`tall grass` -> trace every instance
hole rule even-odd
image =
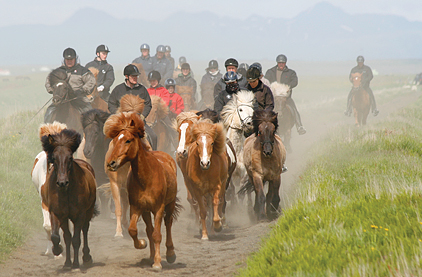
[[[298,184],[299,195],[295,204],[284,212],[264,242],[261,249],[248,259],[247,268],[239,272],[241,276],[422,276],[422,127],[422,101],[420,100],[411,107],[401,111],[387,121],[360,129],[345,126],[334,129],[325,141],[320,142]]]
[[[12,250],[26,241],[28,234],[35,228],[41,228],[42,224],[42,217],[40,199],[34,186],[31,180],[30,174],[36,154],[41,150],[41,145],[39,141],[37,128],[42,119],[42,115],[38,115],[32,120],[30,124],[25,125],[35,114],[35,112],[22,112],[0,120],[0,159],[2,166],[0,166],[0,261],[4,260]]]

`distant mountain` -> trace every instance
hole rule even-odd
[[[128,63],[140,55],[139,46],[143,43],[148,43],[152,48],[151,54],[155,54],[155,47],[159,44],[171,44],[173,57],[185,56],[190,60],[208,60],[214,58],[224,59],[230,57],[235,57],[241,60],[273,59],[280,53],[286,54],[289,59],[319,61],[350,60],[361,54],[371,59],[422,59],[422,22],[411,22],[402,17],[389,15],[367,14],[352,15],[326,2],[322,2],[290,19],[276,18],[266,18],[259,16],[253,16],[240,20],[221,16],[208,12],[191,13],[179,12],[161,21],[156,22],[128,19],[117,19],[106,13],[90,8],[81,9],[61,24],[56,26],[34,25],[25,25],[1,27],[0,66],[27,64],[60,64],[63,49],[70,46],[76,48],[83,65],[94,58],[96,45],[104,43],[111,49],[110,58],[115,63]]]

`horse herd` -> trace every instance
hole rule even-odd
[[[107,198],[105,188],[110,189],[115,205],[116,227],[115,237],[123,237],[122,225],[127,228],[136,249],[145,249],[148,241],[138,238],[137,223],[141,216],[145,224],[150,247],[150,256],[153,268],[161,269],[160,243],[162,239],[161,226],[163,219],[166,229],[166,260],[172,264],[176,258],[171,232],[173,222],[181,210],[177,193],[177,165],[182,173],[191,210],[200,226],[201,240],[208,240],[209,231],[220,232],[224,226],[226,201],[238,201],[235,187],[242,186],[238,192],[246,193],[248,198],[247,204],[252,207],[252,192],[256,192],[253,209],[258,220],[275,218],[278,214],[280,198],[279,191],[286,155],[286,148],[290,150],[290,131],[294,123],[292,112],[285,103],[290,91],[286,86],[273,86],[277,112],[253,110],[254,96],[252,91],[239,91],[220,113],[220,122],[216,112],[209,109],[202,111],[188,111],[180,113],[173,122],[173,128],[179,136],[174,160],[171,154],[171,136],[166,136],[162,118],[169,113],[162,99],[152,99],[153,107],[149,117],[144,120],[155,130],[159,138],[158,149],[163,151],[153,151],[146,137],[144,121],[140,116],[144,107],[143,100],[133,95],[125,95],[121,100],[119,111],[111,116],[95,91],[91,97],[95,108],[80,115],[72,115],[71,99],[66,98],[71,88],[52,71],[50,82],[55,89],[53,93],[54,104],[61,105],[54,118],[62,123],[56,122],[40,125],[40,138],[43,149],[37,156],[31,173],[33,182],[40,193],[44,220],[43,226],[50,241],[47,252],[51,249],[54,255],[60,255],[63,250],[60,244],[59,228],[61,228],[66,246],[66,257],[64,268],[79,268],[78,254],[81,241],[80,235],[82,230],[84,240],[83,259],[84,265],[92,262],[88,245],[88,232],[90,221],[98,212],[96,203],[101,202],[100,211],[107,211]],[[74,227],[73,238],[69,230],[69,219]],[[73,264],[70,258],[70,245],[74,248]],[[85,159],[74,159],[72,155],[76,152]],[[268,182],[268,192],[265,196],[264,186]],[[130,206],[130,221],[126,215]],[[284,142],[277,134],[278,129]],[[246,138],[245,134],[253,133]]]

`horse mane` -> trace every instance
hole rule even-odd
[[[113,139],[118,135],[121,131],[126,130],[135,136],[137,136],[140,138],[144,137],[145,131],[144,123],[138,113],[132,112],[124,112],[122,113],[114,114],[109,117],[105,122],[103,130],[106,137]]]
[[[107,112],[97,109],[93,109],[82,113],[81,118],[81,120],[83,128],[87,128],[86,127],[94,122],[98,122],[104,124],[111,114]]]
[[[212,110],[208,108],[206,110],[200,111],[196,113],[196,115],[201,116],[201,120],[205,120],[207,119],[211,121],[213,123],[218,123],[219,119],[218,114],[215,110]]]
[[[252,118],[254,131],[254,132],[256,136],[258,135],[259,127],[260,124],[266,122],[272,123],[274,126],[276,131],[278,127],[278,115],[277,113],[273,111],[261,110],[254,111]]]
[[[39,135],[40,139],[44,136],[46,136],[60,133],[62,130],[67,128],[67,125],[59,122],[57,121],[55,121],[52,123],[41,124],[39,128]]]
[[[220,114],[223,123],[227,128],[231,123],[233,127],[241,128],[241,122],[239,116],[237,112],[237,107],[240,105],[246,105],[252,108],[255,100],[255,97],[252,91],[242,90],[233,95],[233,99],[228,102],[224,107]]]
[[[66,81],[68,77],[66,71],[60,68],[56,68],[49,73],[48,77],[47,77],[51,86],[53,86],[58,83]]]
[[[162,98],[156,95],[150,95],[152,107],[153,106],[157,106],[157,114],[158,118],[163,118],[169,115],[169,109],[168,107]]]
[[[225,152],[226,150],[226,133],[223,124],[219,123],[214,124],[207,121],[200,121],[192,127],[191,133],[193,141],[195,141],[198,137],[199,136],[203,134],[209,135],[214,139],[213,152],[219,155]]]
[[[146,102],[137,95],[129,94],[125,94],[120,100],[120,106],[117,111],[117,113],[126,112],[135,112],[139,114],[143,112],[145,104],[143,103]]]
[[[277,97],[277,96],[284,97],[289,97],[291,93],[290,86],[289,86],[286,84],[282,84],[277,82],[273,82],[270,87],[271,91],[272,91],[274,96]]]
[[[194,124],[198,122],[199,118],[198,115],[193,112],[189,111],[190,112],[182,112],[178,115],[177,116],[175,121],[173,121],[172,127],[177,131],[180,127],[181,124],[186,120],[191,120]]]
[[[99,70],[97,68],[93,67],[89,67],[88,70],[92,72],[90,73],[93,73],[94,76],[97,80],[98,73],[99,75]]]
[[[49,163],[53,163],[52,155],[55,148],[61,146],[68,147],[73,154],[75,152],[81,143],[82,137],[77,131],[70,129],[64,129],[59,133],[46,135],[41,138],[42,145],[43,149],[47,154],[47,160]]]

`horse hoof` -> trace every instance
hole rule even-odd
[[[147,247],[147,243],[146,240],[143,239],[139,240],[140,246],[139,250],[140,249],[143,249]]]
[[[79,262],[74,262],[72,266],[72,269],[79,269],[80,267]]]
[[[92,256],[88,254],[89,255],[84,255],[83,257],[83,261],[84,265],[89,265],[93,263],[93,261]]]
[[[223,228],[221,222],[216,223],[218,224],[214,224],[214,231],[217,232],[221,232]]]
[[[54,260],[58,260],[64,257],[63,256],[61,253],[60,255],[56,256],[54,256]]]
[[[59,244],[57,247],[53,246],[52,251],[55,256],[56,256],[60,255],[63,251],[63,247]]]
[[[162,267],[161,263],[156,264],[155,262],[152,266],[152,269],[159,271],[163,268]]]
[[[176,254],[175,254],[171,256],[166,256],[166,258],[167,262],[171,264],[175,262],[176,258]]]
[[[203,241],[208,241],[209,240],[208,236],[204,236],[200,239]]]
[[[116,233],[114,236],[114,238],[121,239],[119,238],[123,238],[123,234],[121,233]]]
[[[64,270],[68,271],[72,269],[72,264],[70,262],[66,262],[63,267],[63,271]]]

